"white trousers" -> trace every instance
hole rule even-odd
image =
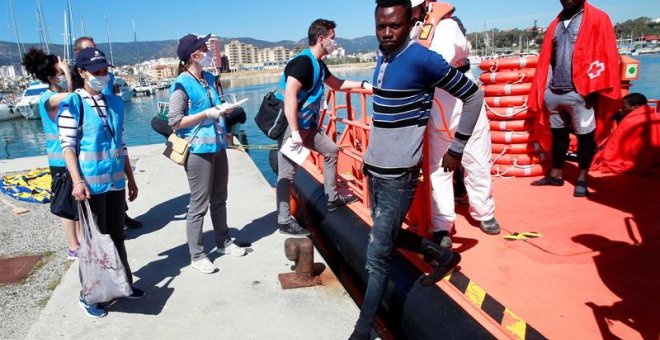
[[[445,172],[441,166],[443,157],[450,145],[459,123],[463,103],[443,90],[435,89],[435,95],[436,101],[431,112],[429,128],[429,151],[432,192],[432,232],[443,231],[450,231],[454,224],[456,218],[453,186],[453,172]],[[476,221],[486,221],[494,217],[495,204],[492,196],[491,159],[491,143],[489,126],[484,105],[482,107],[479,118],[472,134],[464,150],[462,162],[465,172],[465,184],[469,198],[470,214]],[[440,111],[444,112],[445,118],[450,130],[450,135],[445,131]],[[438,107],[437,102],[441,103],[442,111]]]

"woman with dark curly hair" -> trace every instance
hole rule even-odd
[[[46,146],[51,175],[53,178],[64,173],[66,169],[59,137],[57,124],[55,120],[60,103],[70,93],[71,75],[69,69],[69,65],[57,56],[50,54],[46,54],[43,50],[32,48],[22,56],[22,64],[33,77],[49,85],[49,89],[41,94],[39,105],[41,119],[46,137]],[[61,218],[64,231],[69,243],[67,253],[68,259],[76,260],[79,245],[76,221],[65,218]]]

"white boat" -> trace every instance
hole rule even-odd
[[[134,87],[135,94],[139,94],[150,95],[155,94],[155,88],[148,84],[143,82],[144,83],[140,83]]]
[[[49,85],[38,81],[36,81],[31,83],[24,91],[21,98],[15,105],[16,110],[27,119],[31,119],[33,120],[40,119],[39,107],[39,103],[40,95],[48,89]]]
[[[0,103],[0,122],[14,119],[18,118],[22,118],[22,115],[12,106],[4,103]]]
[[[121,97],[124,102],[132,101],[131,100],[133,96],[134,96],[135,92],[133,88],[129,86],[125,79],[124,79],[120,77],[116,77],[114,81],[114,87],[113,85],[114,93],[117,95]]]

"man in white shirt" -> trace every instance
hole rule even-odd
[[[446,91],[436,88],[435,93],[435,102],[431,111],[429,129],[431,183],[432,187],[432,224],[433,239],[444,247],[450,248],[452,244],[449,234],[454,226],[456,216],[453,189],[452,172],[445,172],[441,166],[443,157],[451,143],[459,122],[463,103]],[[452,67],[462,72],[470,79],[474,81],[468,58],[471,46],[458,19],[451,17],[455,10],[451,4],[421,0],[412,0],[413,12],[413,19],[419,22],[411,34],[422,44],[443,56]],[[489,126],[484,106],[463,154],[462,161],[466,176],[465,180],[468,196],[471,216],[480,223],[481,230],[490,235],[500,234],[500,226],[494,216],[495,204],[492,196],[491,161],[491,143]]]

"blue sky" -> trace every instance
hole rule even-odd
[[[109,18],[112,42],[124,42],[133,40],[131,17],[135,17],[138,40],[161,40],[174,39],[187,33],[212,33],[226,37],[251,37],[268,41],[295,40],[305,37],[308,25],[315,19],[321,17],[334,20],[338,23],[337,35],[344,38],[353,38],[374,34],[373,13],[375,1],[371,0],[255,0],[251,1],[223,0],[73,0],[76,35],[82,34],[80,18],[84,20],[86,34],[96,37],[97,41],[106,41],[105,16]],[[515,0],[503,1],[461,0],[453,2],[457,8],[456,14],[461,18],[469,31],[481,31],[484,27],[505,29],[530,27],[537,18],[540,26],[546,26],[560,9],[559,0]],[[660,17],[660,0],[593,0],[592,3],[608,12],[614,23],[645,15],[654,18]],[[36,0],[13,0],[20,38],[23,43],[39,42],[36,15]],[[51,42],[62,43],[63,17],[66,0],[41,0]],[[9,0],[0,0],[0,41],[16,41],[9,9]]]

